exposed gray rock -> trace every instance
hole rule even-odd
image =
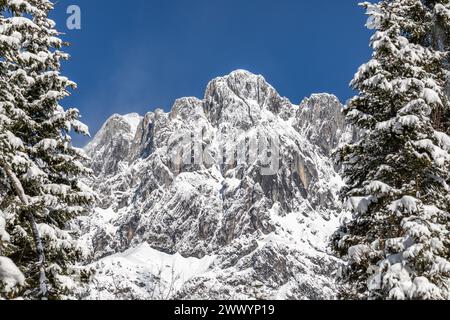
[[[298,131],[302,133],[313,143],[320,147],[324,155],[331,156],[331,152],[337,147],[341,140],[343,131],[345,128],[345,119],[343,113],[343,107],[339,101],[335,96],[327,94],[316,94],[304,100],[301,104],[296,116],[296,122],[295,126]]]

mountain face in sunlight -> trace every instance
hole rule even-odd
[[[342,106],[336,97],[326,94],[316,94],[296,106],[284,98],[261,77],[239,69],[225,77],[214,79],[207,87],[204,99],[184,98],[177,100],[169,113],[158,110],[142,117],[136,114],[111,117],[85,149],[91,158],[96,177],[92,186],[102,197],[101,206],[94,214],[79,221],[77,227],[83,235],[81,240],[89,249],[93,267],[97,270],[97,278],[85,294],[90,299],[118,297],[144,299],[162,298],[213,299],[324,299],[336,297],[334,274],[340,261],[329,254],[328,239],[338,229],[342,206],[337,197],[342,181],[331,158],[332,151],[340,142],[351,139],[354,133],[345,124],[341,112]],[[257,147],[253,156],[252,145]],[[261,148],[263,143],[269,151]]]

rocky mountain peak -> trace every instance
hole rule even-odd
[[[336,194],[342,182],[329,156],[331,151],[339,142],[346,130],[341,113],[342,106],[335,96],[324,94],[314,95],[296,106],[283,97],[262,77],[239,69],[227,76],[217,78],[209,83],[203,101],[193,97],[177,99],[170,113],[159,110],[143,116],[113,116],[85,149],[93,160],[93,168],[97,176],[91,185],[105,196],[96,214],[81,224],[83,238],[92,248],[93,263],[99,263],[127,283],[129,292],[150,297],[155,293],[144,292],[136,279],[144,277],[150,284],[159,272],[137,263],[135,256],[144,254],[176,261],[176,254],[197,265],[208,260],[207,267],[183,280],[170,296],[184,298],[313,298],[334,296],[335,290],[331,272],[338,261],[327,253],[327,238],[337,229],[341,205]],[[100,296],[114,295],[115,285],[102,277],[93,291]],[[165,279],[162,287],[169,286],[170,279]],[[129,256],[134,256],[132,262],[123,258]]]
[[[135,113],[132,113],[124,116],[116,114],[110,117],[105,123],[89,144],[85,147],[86,153],[92,156],[92,169],[97,173],[102,173],[105,175],[112,175],[119,171],[119,164],[124,161],[129,157],[129,151],[135,137],[138,126],[142,120],[141,116]]]
[[[267,83],[263,76],[253,74],[244,70],[238,70],[224,77],[217,78],[210,82],[207,87],[204,100],[204,107],[206,115],[212,124],[216,126],[223,122],[231,122],[233,126],[245,130],[247,130],[259,122],[267,111],[278,114],[284,109],[289,109],[293,107],[288,100],[279,96],[275,89]]]

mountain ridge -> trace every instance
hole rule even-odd
[[[155,292],[145,294],[137,284],[142,276],[151,283],[161,281],[166,282],[160,287],[171,288],[168,278],[163,279],[154,271],[118,267],[115,255],[148,245],[151,249],[171,256],[178,254],[185,258],[199,259],[214,257],[207,271],[192,276],[169,293],[159,290],[159,295],[181,298],[230,298],[244,299],[275,298],[310,299],[335,297],[336,291],[332,272],[339,261],[329,253],[327,239],[337,229],[343,208],[335,194],[343,183],[330,157],[332,150],[350,134],[340,112],[343,107],[335,96],[319,93],[306,99],[298,107],[282,96],[262,77],[239,69],[227,76],[214,79],[208,84],[203,101],[192,97],[177,99],[171,111],[156,110],[141,117],[135,114],[131,118],[140,120],[137,126],[130,125],[126,116],[115,115],[109,119],[86,148],[96,176],[90,185],[104,197],[99,208],[93,216],[80,219],[78,226],[85,244],[89,247],[92,263],[125,280],[128,284],[129,298],[151,299]],[[118,291],[112,283],[102,277],[101,286],[89,289],[86,297],[94,299]],[[184,154],[185,147],[193,148]],[[270,149],[261,151],[263,145]]]

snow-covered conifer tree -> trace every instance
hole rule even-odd
[[[430,40],[436,16],[450,15],[450,4],[448,0],[435,0],[432,5],[425,5],[424,0],[383,0],[377,4],[363,3],[369,15],[368,27],[377,30],[370,43],[374,51],[372,59],[360,68],[351,84],[360,94],[352,99],[345,111],[348,121],[365,131],[359,142],[341,147],[340,154],[347,186],[342,192],[354,217],[351,221],[346,222],[335,242],[335,248],[343,256],[348,257],[348,264],[342,275],[343,283],[342,298],[375,299],[450,299],[450,188],[448,184],[450,168],[450,140],[441,116],[450,106],[445,90],[447,76],[443,65],[449,54],[444,48],[437,48]]]
[[[59,38],[53,21],[47,17],[53,6],[49,0],[1,0],[0,6],[0,194],[0,264],[0,296],[13,297],[18,295],[32,299],[62,298],[73,282],[72,275],[74,262],[78,259],[80,251],[71,235],[66,229],[68,221],[85,211],[96,200],[93,192],[83,184],[82,178],[90,174],[90,170],[81,163],[86,157],[83,151],[72,146],[70,132],[88,134],[87,127],[79,121],[79,111],[75,109],[66,110],[58,103],[70,94],[68,90],[76,85],[60,73],[60,62],[69,56],[60,50],[64,44]],[[2,272],[2,266],[11,273]]]

